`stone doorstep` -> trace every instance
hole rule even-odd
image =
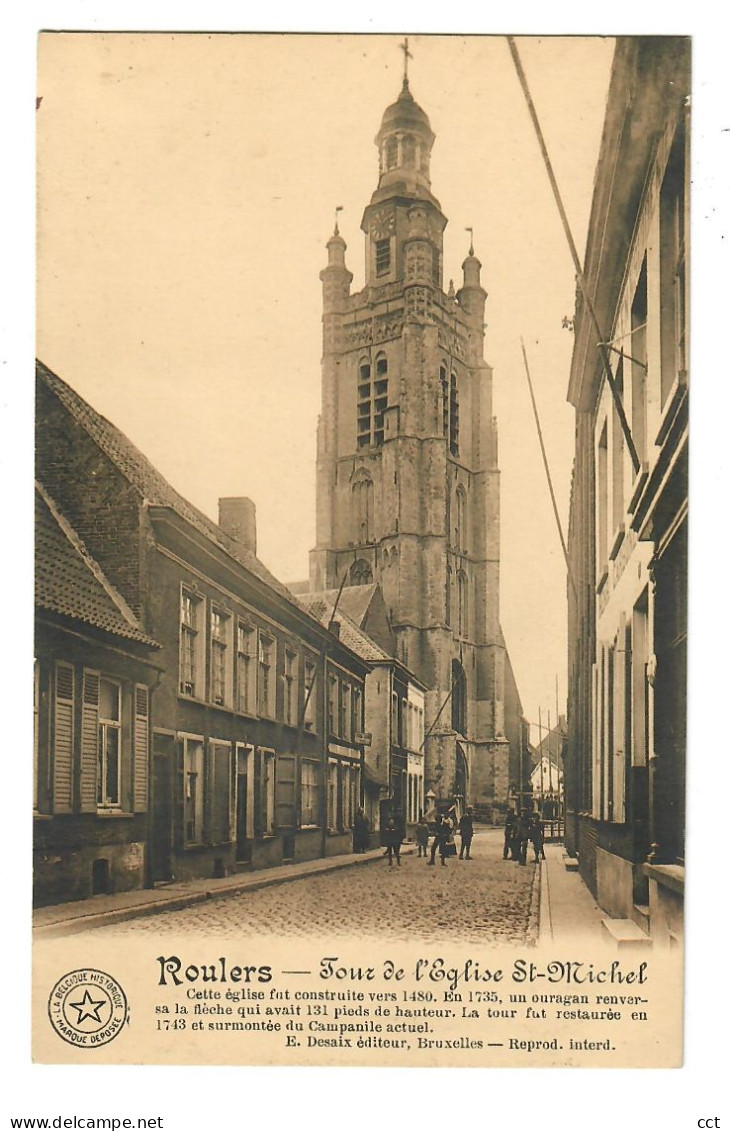
[[[577,858],[569,856],[567,853],[563,853],[562,858],[565,869],[570,872],[575,872],[579,871],[579,862]]]
[[[604,930],[619,949],[639,949],[652,947],[652,940],[633,919],[620,919],[604,918],[601,923]]]

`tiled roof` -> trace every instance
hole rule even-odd
[[[298,605],[297,598],[280,582],[269,571],[255,555],[237,546],[223,530],[177,492],[139,449],[115,426],[97,412],[67,384],[38,360],[36,366],[38,375],[59,399],[77,422],[83,426],[92,438],[128,480],[150,504],[170,508],[219,545],[257,577],[293,604]]]
[[[37,607],[66,616],[111,634],[155,647],[160,646],[143,631],[137,619],[111,584],[42,487],[37,486],[35,500],[35,602]]]
[[[362,659],[373,662],[387,662],[393,659],[356,625],[343,610],[341,599],[334,618],[340,625],[339,639]],[[329,624],[335,604],[337,591],[326,591],[318,593],[302,594],[299,599],[307,612],[325,626]]]
[[[365,585],[355,585],[345,586],[342,590],[338,606],[338,611],[342,611],[360,628],[378,587],[376,582]],[[337,599],[338,589],[332,589],[321,592],[321,596],[333,605]]]

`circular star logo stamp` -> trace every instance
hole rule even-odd
[[[92,1048],[108,1044],[120,1033],[128,1018],[128,1006],[126,996],[118,982],[109,974],[93,969],[79,969],[64,975],[53,988],[49,997],[48,1012],[51,1025],[62,1040],[81,1048]]]

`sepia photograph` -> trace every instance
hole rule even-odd
[[[681,35],[294,34],[54,30],[38,35],[33,798],[33,1045],[39,1063],[569,1067],[676,1067],[682,1064],[687,688],[688,441],[691,38]]]

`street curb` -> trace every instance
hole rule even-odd
[[[295,882],[300,879],[326,874],[353,866],[363,866],[380,860],[383,854],[379,851],[371,855],[341,858],[333,857],[331,863],[306,872],[271,876],[262,871],[261,878],[246,876],[239,885],[230,885],[222,889],[207,889],[176,895],[169,898],[101,912],[86,916],[78,916],[72,919],[33,927],[32,939],[42,939],[62,937],[164,912],[180,910],[201,902],[228,898],[249,891],[256,891],[266,887]]]
[[[525,942],[527,946],[533,947],[538,944],[540,933],[541,883],[543,862],[541,860],[535,868],[532,883],[528,916],[528,923]]]
[[[552,942],[554,937],[553,931],[551,901],[550,896],[550,882],[547,861],[541,860],[540,900],[538,922],[538,937],[540,942]]]

